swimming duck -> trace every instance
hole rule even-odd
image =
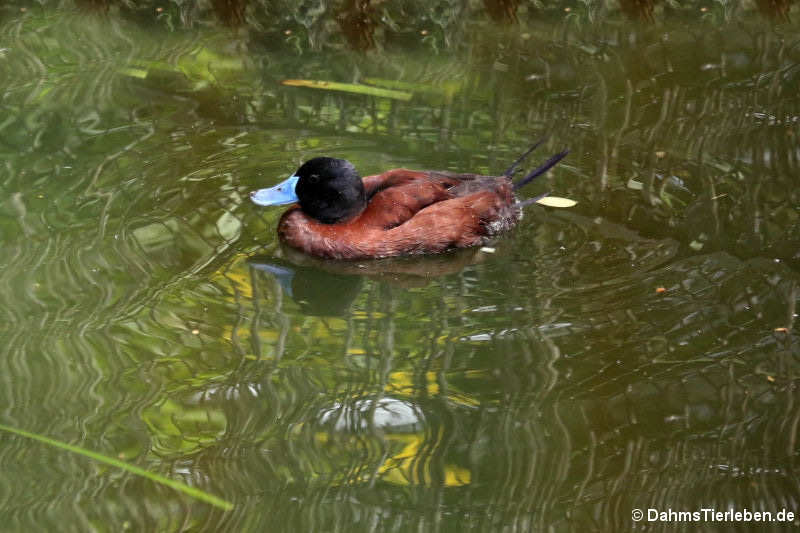
[[[520,220],[523,208],[542,196],[518,202],[513,193],[544,173],[567,155],[567,150],[558,153],[515,183],[511,179],[517,167],[542,140],[531,147],[500,176],[490,176],[442,171],[417,171],[400,168],[361,178],[350,161],[328,157],[316,157],[306,162],[289,178],[276,186],[251,192],[251,201],[262,206],[293,204],[282,216],[278,225],[278,235],[283,242],[310,255],[330,259],[366,259],[406,255],[439,253],[451,249],[483,245],[492,237],[511,228]]]

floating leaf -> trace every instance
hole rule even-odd
[[[108,465],[114,466],[172,488],[187,495],[215,506],[227,511],[233,509],[233,504],[227,501],[176,480],[173,480],[120,460],[89,450],[44,436],[13,427],[0,424],[0,430],[5,431],[41,442],[51,446],[69,451]]]
[[[629,179],[627,183],[627,187],[630,189],[637,190],[642,190],[643,188],[643,183],[638,181],[633,178]]]
[[[462,84],[460,82],[448,81],[435,86],[427,84],[406,82],[397,80],[390,80],[379,78],[365,78],[361,80],[367,84],[396,90],[407,91],[414,93],[428,94],[451,97],[460,90]]]
[[[221,73],[240,73],[243,69],[243,61],[239,58],[225,56],[205,47],[200,47],[191,53],[180,56],[177,66],[185,75],[194,80],[200,79],[214,83],[218,82]]]
[[[314,80],[287,79],[281,82],[282,85],[297,87],[304,87],[325,90],[345,92],[364,95],[408,101],[413,97],[413,94],[407,92],[373,87],[365,85]]]
[[[546,206],[551,207],[563,208],[567,208],[575,206],[577,202],[573,200],[567,198],[551,196],[546,196],[541,198],[536,201],[537,204]]]
[[[134,60],[131,64],[118,69],[119,73],[130,77],[155,81],[170,81],[179,85],[193,86],[195,90],[202,89],[210,85],[219,85],[224,78],[237,78],[243,70],[243,63],[241,59],[228,57],[204,47],[199,47],[190,53],[182,55],[176,64],[164,61]]]
[[[142,69],[138,68],[126,67],[118,69],[118,73],[128,76],[140,79],[146,79],[148,74],[147,70]]]

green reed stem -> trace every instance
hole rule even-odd
[[[178,481],[172,480],[117,459],[73,445],[20,429],[0,424],[0,429],[17,435],[25,437],[93,459],[99,462],[114,466],[172,488],[191,497],[228,511],[234,508],[232,503]]]

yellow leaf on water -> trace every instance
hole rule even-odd
[[[394,99],[398,100],[407,101],[413,97],[412,93],[396,90],[373,87],[365,85],[314,80],[289,79],[281,81],[281,84],[286,86],[303,87],[325,90],[345,92],[356,94]]]
[[[546,196],[536,201],[537,204],[546,206],[551,207],[563,208],[567,208],[575,206],[577,202],[573,200],[567,198],[550,196]]]

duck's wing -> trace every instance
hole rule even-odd
[[[445,191],[437,200],[415,204],[417,210],[403,221],[380,232],[380,237],[370,240],[369,255],[382,257],[398,255],[441,252],[448,249],[474,246],[484,242],[490,237],[513,226],[521,215],[515,204],[511,180],[505,177],[495,177],[472,174],[453,174],[437,172],[424,173],[426,180],[417,180],[409,193],[419,198],[422,184],[431,185],[431,191]],[[386,189],[394,194],[407,193],[406,185]]]
[[[514,204],[511,189],[511,182],[507,181],[498,191],[486,190],[433,203],[423,208],[407,221],[381,233],[381,238],[375,241],[371,254],[375,256],[391,256],[396,255],[437,253],[453,248],[460,248],[478,245],[486,241],[490,237],[513,226],[519,218],[519,211]]]
[[[368,201],[367,209],[358,217],[358,225],[386,230],[400,225],[411,219],[421,210],[433,204],[456,197],[452,191],[461,184],[457,176],[440,173],[396,169],[379,175],[363,178]]]

